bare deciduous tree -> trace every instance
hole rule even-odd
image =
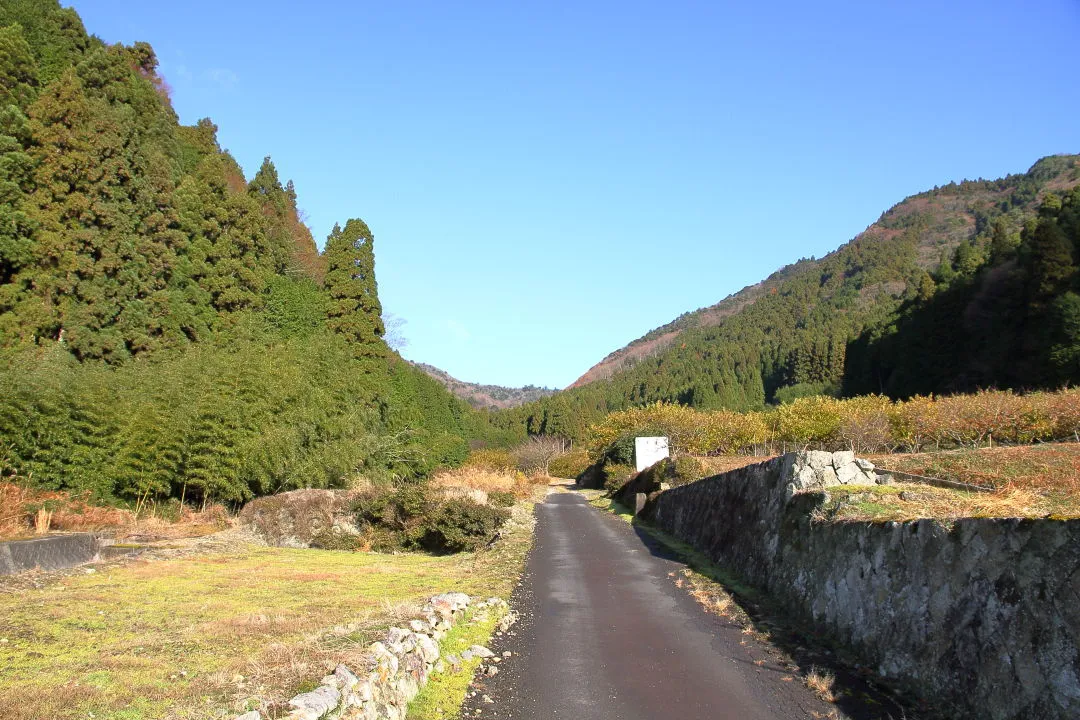
[[[548,474],[551,461],[567,452],[569,448],[569,442],[564,438],[552,436],[533,436],[524,444],[514,450],[513,454],[519,469],[528,474]]]
[[[383,339],[390,348],[396,351],[400,351],[409,345],[409,340],[404,336],[403,328],[407,321],[405,319],[388,312],[384,312],[383,315],[384,332]]]

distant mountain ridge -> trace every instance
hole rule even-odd
[[[477,408],[503,409],[515,407],[553,395],[557,390],[529,385],[518,388],[513,388],[495,385],[472,383],[459,380],[442,370],[426,363],[412,363],[416,366],[441,383],[455,395]]]
[[[684,313],[672,321],[612,352],[581,375],[567,389],[579,388],[594,382],[607,379],[649,357],[654,356],[671,346],[680,335],[689,329],[714,327],[749,307],[765,294],[777,291],[786,279],[812,271],[823,260],[841,252],[850,245],[862,241],[891,240],[910,227],[921,225],[917,245],[917,265],[924,270],[932,270],[947,255],[982,229],[978,205],[989,206],[1011,201],[1016,194],[1016,180],[1034,176],[1041,181],[1038,193],[1068,190],[1077,183],[1080,172],[1080,156],[1058,155],[1042,159],[1025,174],[1011,175],[996,181],[962,181],[910,196],[888,210],[862,233],[819,260],[804,259],[777,270],[765,280],[743,288],[713,305]],[[896,296],[905,290],[896,282],[884,289]]]
[[[508,412],[508,422],[520,423],[529,433],[580,439],[609,412],[659,401],[679,403],[701,409],[759,410],[786,397],[819,393],[890,393],[902,398],[914,394],[968,392],[987,387],[1047,388],[1080,382],[1080,371],[1068,369],[1074,354],[1080,363],[1080,339],[1070,340],[1080,329],[1080,241],[1070,250],[1075,189],[1080,183],[1080,154],[1043,157],[1027,171],[998,179],[951,182],[911,196],[890,208],[864,231],[821,258],[803,258],[711,306],[684,314],[608,355],[564,391]],[[1000,356],[1017,360],[1014,371],[1002,366]],[[1045,327],[1046,338],[1036,337],[1029,327]],[[921,345],[920,328],[933,328]]]

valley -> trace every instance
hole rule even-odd
[[[1042,47],[1018,29],[993,37],[1025,47],[1002,65],[997,53],[953,48],[971,33],[966,18],[949,37],[947,58],[901,77],[870,73],[875,64],[923,57],[914,47],[878,53],[904,25],[841,13],[862,29],[845,36],[837,24],[753,16],[769,39],[776,27],[804,38],[804,22],[841,49],[853,38],[875,37],[863,59],[827,58],[807,47],[770,73],[764,47],[787,52],[783,38],[740,45],[743,33],[707,7],[639,10],[289,5],[206,9],[0,1],[0,716],[14,720],[447,720],[453,718],[1069,719],[1080,715],[1080,155],[1075,134],[1049,136],[1058,116],[1076,117],[1055,73],[1035,61]],[[987,88],[947,80],[973,58],[1006,73],[1022,69],[1024,107],[986,106]],[[568,376],[565,388],[523,383],[687,310]],[[752,252],[790,253],[759,281],[736,272]],[[826,121],[840,94],[865,101]],[[909,134],[936,149],[925,156],[899,142]],[[401,306],[417,328],[417,344],[403,338]],[[642,462],[638,441],[666,450]],[[959,179],[988,167],[1001,177]],[[517,387],[466,381],[487,375]]]

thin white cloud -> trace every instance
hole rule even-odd
[[[213,68],[204,72],[204,78],[210,82],[216,85],[223,90],[231,90],[238,84],[239,78],[236,73],[226,68]]]
[[[446,322],[446,327],[455,340],[462,343],[467,342],[471,337],[471,335],[467,328],[461,323],[455,319],[448,319]]]

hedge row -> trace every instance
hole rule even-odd
[[[673,453],[714,454],[763,453],[789,445],[872,452],[905,450],[915,452],[931,447],[977,447],[998,442],[1014,444],[1080,438],[1080,389],[1067,389],[1056,392],[1040,392],[1021,395],[1008,391],[983,391],[975,394],[934,397],[917,396],[902,402],[875,395],[841,399],[824,396],[802,398],[765,412],[699,411],[680,405],[659,403],[612,413],[590,429],[589,451],[592,459],[598,459],[636,435],[663,435],[669,438]]]

